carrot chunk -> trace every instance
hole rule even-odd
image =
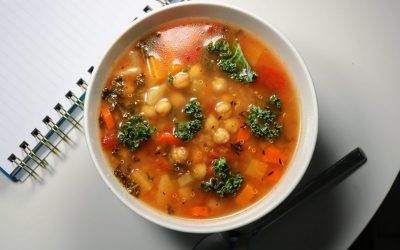
[[[208,217],[210,214],[210,209],[206,206],[194,206],[190,208],[190,211],[193,216],[200,217]]]
[[[284,164],[284,160],[286,160],[286,158],[284,154],[279,149],[274,146],[271,146],[264,150],[264,154],[262,157],[262,161],[266,163],[277,164],[282,165]]]
[[[281,72],[278,70],[270,68],[264,67],[260,70],[258,81],[272,89],[277,90],[282,90],[285,88],[287,80],[283,72]]]
[[[242,128],[239,128],[236,139],[237,142],[245,141],[249,139],[250,138],[250,134],[249,129],[245,127],[240,127]]]
[[[259,180],[262,180],[268,169],[268,164],[266,164],[263,162],[253,159],[252,159],[249,164],[247,168],[244,173],[249,176],[250,176]]]
[[[270,172],[265,175],[267,176],[265,176],[263,181],[268,183],[273,184],[279,181],[282,174],[282,171],[279,169],[276,168],[274,169]]]
[[[256,194],[256,192],[254,188],[249,184],[246,184],[243,188],[238,194],[235,198],[235,203],[236,203],[241,206],[243,206],[247,204],[253,199]]]
[[[109,109],[106,105],[103,105],[100,110],[101,116],[106,126],[106,128],[110,130],[114,128],[115,126],[114,120],[111,113]]]
[[[147,59],[147,66],[148,70],[151,80],[152,80],[156,83],[165,78],[166,76],[166,72],[163,70],[161,62],[154,57],[152,56],[148,58]]]

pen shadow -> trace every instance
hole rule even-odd
[[[324,190],[325,194],[316,195],[303,203],[255,237],[251,242],[250,249],[264,249],[267,244],[269,250],[277,249],[282,250],[291,249],[295,249],[299,250],[304,249],[327,249],[328,246],[333,246],[340,233],[340,226],[342,218],[341,214],[343,210],[341,203],[341,197],[335,193],[329,193],[329,190]],[[319,134],[314,153],[308,169],[298,186],[299,188],[340,159],[333,159],[332,153],[334,149],[323,136]],[[353,148],[348,149],[349,153]]]
[[[332,244],[329,244],[336,240],[338,224],[341,218],[340,215],[341,210],[340,203],[340,197],[331,195],[330,194],[329,199],[323,199],[325,196],[318,195],[312,198],[318,201],[318,208],[324,207],[324,211],[319,211],[313,204],[313,200],[308,200],[276,222],[251,240],[250,249],[264,249],[267,245],[269,250],[274,249],[284,250],[287,249],[323,249]],[[315,150],[308,168],[298,187],[302,186],[331,165],[339,159],[333,159],[331,146],[322,136],[318,136]],[[185,249],[191,249],[196,242],[205,236],[205,234],[194,234],[175,232],[177,231],[166,230],[170,238]],[[253,227],[250,224],[246,229]],[[315,238],[316,234],[319,238]],[[329,190],[324,191],[329,193]],[[320,233],[323,229],[323,234]]]

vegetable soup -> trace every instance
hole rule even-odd
[[[300,122],[299,105],[296,91],[286,68],[268,44],[250,33],[235,26],[211,19],[184,19],[164,24],[131,45],[115,62],[103,89],[99,115],[100,141],[106,157],[115,176],[132,196],[166,213],[176,216],[190,218],[211,218],[232,214],[256,202],[270,191],[283,175],[297,146]]]

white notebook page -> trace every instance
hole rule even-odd
[[[44,135],[48,130],[41,120],[48,114],[56,122],[60,117],[53,108],[59,102],[67,109],[72,104],[64,96],[70,90],[80,97],[82,90],[75,84],[79,78],[88,79],[87,69],[96,63],[104,51],[117,36],[132,23],[135,17],[143,15],[143,8],[148,4],[153,8],[161,6],[154,0],[121,0],[115,1],[97,0],[73,0],[69,1],[57,0],[25,1],[17,0],[15,1],[0,1],[0,147],[0,166],[7,172],[11,172],[14,167],[7,159],[12,152],[21,159],[25,156],[19,146],[22,141],[27,141],[32,149],[37,142],[30,134],[33,129],[38,128]]]

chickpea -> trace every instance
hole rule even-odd
[[[215,77],[213,81],[212,82],[212,87],[215,92],[220,93],[221,93],[227,90],[227,83],[225,79],[219,77]]]
[[[232,111],[231,104],[229,102],[221,101],[216,104],[215,110],[219,116],[221,116],[222,119],[226,119],[230,117],[232,113]]]
[[[223,124],[225,129],[230,133],[232,134],[237,132],[240,126],[240,121],[236,118],[231,118],[224,120]]]
[[[171,111],[172,107],[171,103],[170,102],[167,98],[163,98],[156,103],[155,107],[155,111],[161,115],[164,116],[168,114]]]
[[[175,109],[180,109],[186,103],[186,99],[184,95],[182,93],[176,92],[171,92],[169,96],[169,99],[172,105]]]
[[[175,147],[171,149],[170,153],[170,157],[173,162],[178,163],[183,163],[187,160],[188,156],[188,152],[186,148],[184,147]]]
[[[178,89],[182,89],[188,87],[190,84],[189,74],[186,72],[178,72],[174,77],[174,79],[172,83],[173,86]]]
[[[229,133],[223,128],[218,128],[214,134],[213,137],[214,142],[217,144],[221,144],[225,143],[229,141],[230,137]]]
[[[223,101],[229,103],[234,102],[236,98],[235,96],[229,93],[226,93],[221,96],[221,101]]]
[[[218,120],[215,116],[216,115],[210,114],[206,119],[204,124],[205,130],[210,131],[210,130],[215,131],[219,125],[219,121]]]
[[[192,66],[189,71],[189,74],[192,79],[199,79],[201,77],[202,73],[202,68],[200,64],[196,64]]]
[[[205,163],[198,163],[194,165],[192,169],[192,174],[195,179],[199,180],[203,179],[206,175],[207,171],[207,168]]]
[[[143,105],[142,108],[142,112],[145,117],[150,118],[151,118],[155,117],[156,113],[156,111],[154,107],[155,106],[149,105]]]
[[[203,80],[201,80],[195,79],[197,80],[193,80],[192,84],[191,89],[193,92],[199,92],[203,90],[206,85]]]

